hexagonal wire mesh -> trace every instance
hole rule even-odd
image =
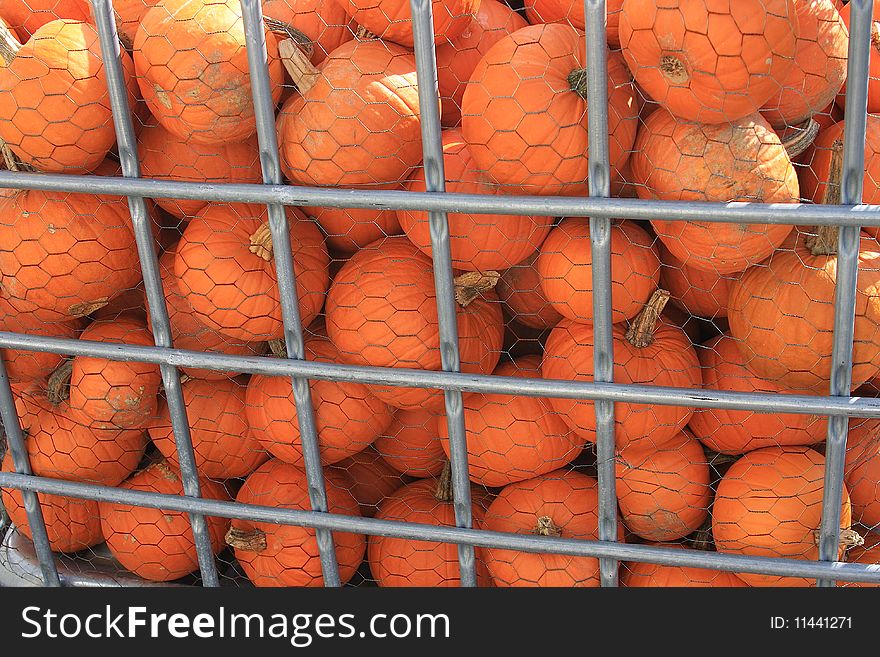
[[[230,0],[200,12],[198,3],[92,1],[93,19],[47,6],[10,21],[2,54],[19,86],[0,89],[0,102],[18,118],[0,127],[10,191],[1,217],[0,408],[9,446],[0,475],[4,507],[16,527],[4,537],[2,563],[25,580],[54,585],[99,581],[257,585],[474,585],[613,586],[825,584],[880,581],[875,537],[846,553],[880,525],[876,326],[871,304],[878,215],[862,203],[862,168],[872,202],[873,126],[869,72],[870,1],[797,3],[769,0],[737,3],[727,13],[629,0],[580,4],[531,0],[516,11],[495,0],[440,2],[386,3]],[[833,103],[848,64],[845,131]],[[49,66],[61,42],[65,66]]]

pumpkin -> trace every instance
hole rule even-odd
[[[402,234],[397,212],[389,209],[316,207],[310,206],[302,208],[305,213],[315,219],[326,235],[326,243],[329,248],[345,254],[350,254],[383,237]]]
[[[161,0],[113,0],[113,9],[115,14],[118,36],[120,41],[126,49],[131,50],[133,46],[134,40],[138,27],[148,10],[154,6],[160,4]]]
[[[654,587],[689,587],[740,588],[749,586],[732,572],[688,566],[678,566],[655,564],[643,562],[627,562],[621,573],[620,586],[631,588]],[[681,545],[673,543],[655,543],[656,547],[660,547],[668,549],[685,549]]]
[[[315,529],[305,527],[259,522],[241,519],[233,519],[225,540],[231,546],[244,573],[256,587],[324,586]],[[305,473],[301,468],[271,458],[246,479],[236,498],[239,504],[252,504],[289,509],[311,510],[309,487]],[[344,584],[351,579],[361,563],[365,552],[366,538],[360,534],[333,532],[333,540],[340,579]],[[360,517],[358,503],[346,488],[347,482],[338,475],[325,472],[326,493],[329,513]]]
[[[328,467],[328,471],[343,475],[339,482],[349,482],[346,487],[358,502],[362,517],[373,517],[382,501],[391,495],[404,484],[404,478],[371,446]]]
[[[659,252],[662,265],[660,272],[660,285],[671,292],[671,301],[682,310],[690,314],[709,319],[726,317],[728,313],[727,305],[731,284],[736,275],[723,275],[717,272],[691,266],[687,261],[682,261],[669,251],[661,241],[659,245]]]
[[[868,97],[867,110],[869,114],[880,112],[880,59],[877,55],[880,48],[880,5],[875,4],[872,11],[871,26],[870,31],[871,35],[869,60]],[[848,31],[850,24],[851,9],[848,3],[837,9]],[[836,100],[842,109],[845,109],[846,101],[846,84],[844,84]]]
[[[282,168],[288,179],[298,184],[350,187],[394,188],[406,181],[412,170],[422,159],[418,90],[414,56],[402,47],[376,40],[356,40],[344,44],[330,53],[319,69],[315,69],[298,48],[293,47],[289,55],[298,58],[302,73],[294,78],[300,93],[285,102],[279,114],[277,126]]]
[[[615,461],[618,504],[623,521],[631,533],[650,541],[670,541],[682,538],[699,529],[707,517],[712,495],[709,466],[701,444],[694,436],[684,431],[660,446],[642,446],[637,443],[620,450]]]
[[[718,485],[712,513],[712,531],[717,552],[755,556],[780,557],[814,561],[818,559],[817,533],[821,523],[825,460],[821,454],[807,447],[787,446],[783,447],[767,447],[749,452],[730,466]],[[762,574],[740,573],[739,577],[751,586],[812,586],[815,580]],[[857,534],[850,529],[851,509],[848,492],[844,485],[842,494],[840,524],[842,532],[839,557],[843,556],[847,545],[858,541]]]
[[[380,587],[457,587],[461,585],[457,544],[418,540],[371,534],[368,542],[367,557],[371,573]],[[447,464],[440,478],[422,479],[402,487],[381,503],[375,517],[380,520],[417,523],[445,527],[456,527],[456,523],[449,466]],[[471,510],[474,526],[479,526],[485,512],[487,495],[472,485],[471,496]],[[485,566],[477,559],[476,566],[478,586],[489,585],[489,576]]]
[[[525,0],[524,4],[525,14],[531,24],[566,22],[579,29],[584,30],[586,25],[584,4],[579,0]],[[608,46],[614,49],[618,49],[620,45],[618,29],[623,0],[606,0],[606,37]]]
[[[274,32],[273,36],[279,41],[288,38],[289,34],[285,31],[289,28],[299,31],[312,46],[311,62],[316,65],[320,64],[333,49],[354,38],[356,26],[352,26],[349,17],[341,5],[335,1],[315,0],[263,0],[263,13],[265,17],[284,24],[284,30]]]
[[[70,19],[78,21],[88,21],[92,18],[88,0],[4,0],[2,4],[2,14],[8,25],[29,38],[36,33],[39,28],[52,21],[59,19]]]
[[[10,304],[21,312],[33,312],[35,319],[50,322],[67,321],[85,316],[105,305],[124,290],[135,286],[141,279],[137,249],[126,202],[122,198],[26,190],[0,201],[0,284]]]
[[[874,565],[880,564],[880,540],[876,533],[867,535],[864,546],[854,547],[847,555],[847,561],[851,563]],[[838,582],[838,585],[848,587],[880,587],[879,583],[858,582]]]
[[[767,413],[705,408],[695,410],[689,424],[690,429],[707,447],[716,452],[726,454],[740,454],[763,447],[792,445],[806,446],[824,441],[827,434],[827,417],[801,414]],[[711,339],[697,350],[703,374],[703,385],[706,389],[737,392],[778,394],[790,391],[756,375],[749,369],[750,363],[743,355],[737,342],[728,332]]]
[[[658,319],[669,297],[665,290],[658,290],[628,329],[619,323],[612,327],[613,345],[613,380],[617,383],[645,384],[686,388],[701,388],[701,378],[699,361],[689,338],[681,328]],[[640,442],[656,449],[676,437],[691,418],[693,409],[684,407],[616,402],[615,407],[615,436],[618,449]],[[541,367],[542,377],[550,379],[594,381],[594,330],[592,326],[564,319],[549,334]],[[578,435],[592,442],[596,441],[596,421],[593,402],[588,400],[550,399],[551,406]]]
[[[439,325],[431,260],[402,236],[382,239],[359,251],[343,265],[334,280],[327,295],[326,316],[328,336],[338,349],[342,361],[348,364],[441,370]],[[499,361],[503,335],[503,318],[497,298],[491,290],[498,277],[470,272],[456,278],[457,318],[461,372],[489,374]],[[443,394],[435,390],[375,386],[370,389],[379,398],[395,408],[438,410],[443,407]]]
[[[487,530],[511,533],[589,540],[599,540],[598,483],[595,478],[576,471],[556,470],[529,480],[508,484],[490,504],[480,527]],[[544,553],[532,553],[496,548],[483,548],[478,551],[489,571],[496,587],[600,587],[600,567],[598,558]],[[621,527],[619,539],[623,538]]]
[[[584,442],[551,408],[550,400],[534,397],[517,397],[499,394],[464,393],[463,400],[468,456],[469,474],[472,482],[492,487],[504,486],[510,483],[536,477],[566,465],[578,457]],[[492,375],[539,379],[540,356],[526,356],[498,366]],[[444,449],[449,456],[450,450],[448,428],[446,422],[439,422],[437,427]]]
[[[563,24],[526,26],[501,39],[486,52],[474,71],[462,98],[462,130],[477,169],[491,179],[515,192],[549,195],[585,195],[587,191],[588,167],[587,75],[584,32]],[[637,110],[631,77],[619,55],[609,52],[607,61],[609,150],[612,179],[618,179],[634,144],[637,127]]]
[[[134,506],[113,502],[99,502],[101,528],[108,548],[117,561],[126,569],[149,581],[163,582],[178,579],[197,570],[199,566],[197,553],[188,515],[183,512]],[[164,461],[158,461],[133,475],[120,486],[127,490],[184,496],[181,475]],[[207,516],[205,520],[211,547],[215,555],[222,551],[224,535],[229,525],[229,519]],[[199,484],[201,498],[226,501],[229,497],[221,484],[200,477]]]
[[[412,48],[414,43],[411,9],[408,0],[334,0],[344,8],[353,21],[370,32],[372,36]],[[433,15],[434,39],[435,43],[442,43],[453,39],[463,32],[473,15],[480,6],[480,0],[431,0],[431,8]]]
[[[508,316],[524,327],[541,330],[552,328],[558,323],[562,316],[548,300],[542,288],[542,280],[535,263],[540,254],[540,249],[519,264],[504,270],[501,275],[496,286],[496,291]]]
[[[103,429],[144,429],[156,414],[158,405],[158,394],[161,378],[159,366],[152,363],[130,362],[83,356],[77,356],[73,361],[70,383],[70,394],[69,403],[73,417],[88,426]],[[111,321],[100,321],[92,323],[80,335],[81,340],[141,346],[154,346],[153,336],[144,324],[131,318],[124,317]]]
[[[445,43],[440,43],[435,47],[439,93],[442,101],[441,121],[444,128],[452,128],[460,125],[463,94],[474,70],[482,57],[497,41],[528,24],[521,16],[505,4],[497,0],[480,0],[479,7],[462,33]]]
[[[392,410],[372,394],[370,387],[359,383],[322,380],[312,380],[310,385],[315,423],[322,462],[326,464],[334,463],[363,450],[390,425]],[[290,377],[272,377],[257,374],[250,378],[245,399],[245,410],[251,433],[261,446],[278,459],[303,467],[303,450]],[[328,339],[310,338],[305,343],[306,360],[331,363],[339,362],[339,350]]]
[[[793,64],[797,49],[798,22],[794,0],[745,0],[717,5],[701,0],[696,2],[675,0],[659,5],[652,0],[624,0],[620,16],[619,35],[623,55],[638,84],[647,94],[676,116],[705,124],[725,123],[738,120],[757,111],[778,92]]]
[[[447,457],[440,436],[440,427],[447,419],[441,414],[419,409],[397,410],[394,414],[390,426],[374,441],[373,446],[387,464],[399,473],[419,478],[437,477],[441,474]]]
[[[255,109],[253,105],[242,15],[239,0],[164,0],[144,14],[135,35],[133,46],[133,58],[143,99],[158,122],[181,139],[202,144],[220,144],[243,141],[256,133]],[[267,38],[268,70],[273,102],[278,103],[282,92],[283,70],[275,38]]]
[[[544,295],[560,314],[571,320],[587,323],[593,323],[593,274],[592,245],[590,239],[590,220],[586,218],[565,218],[550,234],[541,246],[540,254],[535,263]],[[612,322],[620,322],[632,319],[639,313],[659,284],[660,264],[651,236],[632,220],[613,223],[610,230],[612,279],[611,288],[611,306]]]
[[[758,113],[729,124],[706,125],[678,119],[664,109],[658,109],[647,118],[640,131],[631,163],[638,196],[644,199],[789,203],[798,201],[800,192],[796,172],[779,138],[766,121]],[[671,253],[692,267],[720,274],[739,272],[766,259],[784,240],[791,231],[790,225],[716,223],[696,221],[651,220],[657,235]]]
[[[0,40],[0,55],[5,65],[0,70],[0,137],[23,163],[45,172],[85,173],[95,169],[105,158],[116,140],[98,35],[94,27],[88,23],[65,19],[52,21],[39,28],[23,46],[7,31]],[[129,105],[135,107],[134,69],[131,58],[123,51],[121,58],[123,81],[129,92]]]
[[[453,268],[465,271],[481,271],[505,269],[515,265],[536,251],[548,235],[555,219],[551,217],[538,217],[518,215],[451,213],[447,215]],[[442,133],[444,169],[447,182],[445,188],[449,192],[498,195],[503,193],[502,189],[486,180],[477,172],[469,149],[459,129],[450,129]],[[398,216],[401,227],[411,242],[429,257],[432,253],[429,212],[400,209]],[[421,167],[407,186],[408,191],[426,192],[425,171]]]
[[[191,307],[195,317],[208,327],[236,340],[252,342],[283,338],[282,310],[267,210],[265,206],[237,204],[211,204],[189,222],[177,247],[174,269],[180,290]],[[287,207],[289,237],[292,248],[299,311],[302,324],[308,326],[320,311],[329,282],[329,257],[317,226],[295,208]]]
[[[849,424],[850,428],[848,434],[845,473],[845,482],[850,495],[855,520],[866,526],[873,527],[880,525],[880,422],[875,419],[852,419]]]

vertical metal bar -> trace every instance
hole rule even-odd
[[[413,26],[419,95],[420,118],[426,186],[427,192],[445,192],[445,178],[440,117],[432,4],[430,0],[410,0]],[[429,221],[440,336],[441,363],[445,371],[460,371],[460,357],[458,345],[457,317],[450,246],[448,220],[446,212],[429,212]],[[457,527],[472,527],[472,513],[466,435],[461,390],[445,390],[444,395],[449,439],[454,499],[454,509]],[[474,545],[458,544],[461,585],[465,587],[477,586]]]
[[[257,129],[264,184],[283,184],[269,76],[262,8],[259,0],[241,0]],[[303,330],[301,323],[287,217],[284,205],[274,203],[267,205],[281,303],[285,342],[289,359],[303,360],[305,356]],[[311,395],[308,378],[292,377],[292,385],[312,509],[321,512],[328,512],[327,498]],[[316,534],[325,586],[336,587],[341,585],[332,533],[326,529],[317,529]]]
[[[841,176],[841,205],[859,204],[862,200],[867,112],[867,93],[873,0],[852,0],[848,64],[843,161]],[[860,234],[860,227],[840,227],[834,309],[834,334],[830,390],[831,396],[847,396],[851,395],[854,329]],[[829,420],[827,440],[823,498],[823,509],[819,543],[819,559],[823,561],[838,561],[840,533],[840,512],[849,418],[845,416],[831,416]],[[835,579],[817,579],[817,586],[828,587],[836,586]]]
[[[100,42],[122,169],[125,177],[136,178],[140,176],[136,136],[132,122],[127,89],[120,60],[121,52],[111,0],[92,0],[93,11]],[[172,347],[172,338],[151,225],[144,198],[129,196],[128,201],[150,313],[155,346]],[[171,365],[160,365],[161,372],[177,449],[184,492],[189,497],[200,497],[200,487],[178,369]],[[205,518],[202,514],[190,513],[190,520],[204,586],[219,586],[215,560]]]
[[[610,197],[610,178],[607,97],[607,45],[605,28],[606,12],[606,0],[585,0],[586,42],[586,58],[588,73],[589,183],[590,196]],[[596,382],[613,382],[613,346],[611,308],[611,219],[590,217],[590,230],[593,270],[594,376]],[[594,405],[596,417],[597,459],[599,490],[599,539],[605,541],[617,541],[617,503],[616,490],[614,404],[608,401],[596,401]],[[618,580],[618,562],[613,559],[601,559],[601,585],[607,587],[616,587]]]
[[[12,457],[15,472],[23,474],[33,474],[31,469],[23,432],[20,425],[13,394],[2,354],[0,354],[0,418],[5,429],[9,450]],[[51,549],[46,527],[37,493],[21,490],[28,523],[38,559],[44,584],[51,587],[61,586],[53,553]]]

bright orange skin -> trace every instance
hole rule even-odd
[[[688,425],[694,434],[708,447],[717,453],[738,454],[765,447],[793,445],[806,446],[824,441],[827,434],[827,418],[818,416],[801,414],[766,413],[705,408],[696,410]],[[702,368],[703,384],[706,389],[753,393],[784,393],[790,391],[752,373],[736,341],[728,333],[713,338],[697,351]]]
[[[21,49],[9,65],[0,70],[0,136],[24,163],[46,172],[83,173],[93,170],[103,161],[116,140],[98,35],[94,27],[87,23],[64,19],[52,21],[41,27]],[[128,54],[123,51],[121,60],[131,108],[135,105],[134,67]]]
[[[172,581],[198,570],[198,559],[188,515],[182,512],[131,506],[101,501],[99,505],[101,526],[107,546],[113,555],[125,568],[143,578],[152,581]],[[174,495],[185,495],[179,472],[173,469],[163,460],[133,475],[120,486],[125,489]],[[208,534],[214,554],[218,554],[223,547],[223,538],[229,526],[229,519],[205,516]],[[229,500],[228,494],[221,484],[201,477],[199,483],[201,497],[216,500]]]
[[[73,418],[89,426],[104,429],[144,429],[155,415],[158,407],[158,393],[161,380],[159,366],[151,363],[128,362],[81,356],[74,358],[70,387],[70,405]],[[153,337],[144,323],[128,317],[122,317],[115,320],[94,322],[82,332],[80,339],[103,342],[144,346],[154,346]]]
[[[374,517],[381,502],[403,486],[405,481],[395,469],[391,467],[379,453],[372,446],[363,450],[328,467],[328,471],[344,476],[339,482],[347,481],[346,489],[351,493],[358,502],[362,517]]]
[[[120,40],[126,48],[131,49],[133,44],[138,27],[149,9],[158,4],[160,4],[161,0],[114,0],[113,4],[113,8],[116,15],[116,24]]]
[[[134,39],[133,56],[142,96],[154,117],[167,129],[184,139],[203,144],[219,144],[243,141],[255,134],[256,126],[240,5],[237,0],[165,0],[144,14]],[[266,38],[272,100],[277,103],[281,96],[284,74],[275,38]]]
[[[422,153],[418,94],[414,55],[402,47],[374,40],[364,41],[355,40],[344,44],[330,53],[319,69],[321,74],[312,88],[302,95],[296,95],[287,100],[279,113],[277,127],[283,170],[288,179],[301,184],[351,187],[362,186],[395,186],[407,181],[412,169],[421,162]]]
[[[548,195],[585,195],[588,188],[588,155],[587,100],[572,89],[569,77],[573,72],[584,69],[585,36],[583,32],[564,24],[529,26],[518,30],[494,44],[479,62],[464,93],[462,104],[462,130],[478,170],[513,192]],[[632,149],[637,129],[637,109],[631,77],[619,55],[608,52],[608,112],[609,148],[612,179],[618,179]]]
[[[586,25],[583,1],[578,0],[525,0],[525,12],[530,24],[565,22],[579,29],[584,30]],[[621,8],[624,0],[606,0],[606,37],[608,45],[613,49],[618,49],[620,45],[618,30]]]
[[[732,572],[684,566],[672,566],[639,562],[627,562],[625,566],[621,571],[620,584],[624,587],[634,588],[651,587],[713,587],[717,588],[748,587],[746,583]],[[676,543],[655,543],[656,547],[671,549],[687,549]]]
[[[342,266],[327,294],[326,313],[328,335],[339,350],[341,360],[350,364],[435,370],[441,370],[439,326],[431,260],[402,236],[380,240],[361,250]],[[503,339],[503,316],[494,291],[486,291],[465,307],[456,306],[462,372],[490,374],[498,363]],[[439,409],[443,408],[443,394],[436,390],[375,386],[371,390],[378,397],[395,408],[414,408]]]
[[[613,327],[614,369],[614,382],[690,388],[700,388],[702,384],[698,358],[688,337],[681,328],[659,321],[652,344],[644,348],[637,348],[625,339],[625,327],[618,324]],[[634,443],[658,448],[675,437],[689,421],[694,409],[682,407],[624,403],[618,402],[615,406],[615,433],[618,450]],[[541,371],[544,378],[571,380],[593,381],[594,363],[593,347],[594,337],[593,327],[563,318],[547,339]],[[579,435],[593,443],[596,439],[596,422],[593,402],[562,399],[550,399],[551,406]]]
[[[232,528],[246,532],[256,530],[262,531],[266,535],[267,549],[259,553],[235,549],[235,554],[249,580],[257,587],[275,587],[324,586],[315,531],[310,528],[233,519]],[[306,476],[304,471],[292,465],[273,459],[265,463],[247,478],[235,500],[243,504],[253,504],[291,509],[311,510]],[[365,555],[366,538],[360,534],[332,532],[341,583],[349,582]],[[359,517],[360,513],[358,503],[346,488],[348,483],[342,475],[328,470],[324,472],[329,513]]]
[[[458,552],[456,544],[373,535],[369,537],[367,556],[371,573],[380,587],[460,587]],[[445,527],[456,527],[454,507],[452,503],[438,500],[435,494],[438,484],[438,479],[420,479],[401,488],[381,503],[375,517],[382,520],[419,523]],[[475,526],[479,526],[485,512],[486,493],[472,486],[472,515]],[[490,581],[485,565],[477,559],[477,586],[488,586]]]
[[[511,484],[504,488],[489,506],[480,527],[488,530],[524,534],[534,533],[539,517],[548,516],[561,531],[561,538],[573,538],[587,540],[598,540],[598,483],[595,478],[575,471],[557,470],[532,479]],[[495,586],[512,587],[600,587],[599,560],[593,557],[575,557],[552,554],[531,553],[493,548],[479,548],[479,553],[489,569]],[[619,541],[624,538],[620,524]]]
[[[710,319],[726,317],[728,313],[727,303],[732,282],[737,275],[723,275],[717,272],[694,267],[680,260],[667,249],[661,241],[659,245],[659,252],[662,265],[660,273],[661,287],[671,292],[671,301],[687,313]]]
[[[441,121],[444,128],[457,127],[461,121],[461,109],[464,92],[474,70],[485,53],[500,39],[528,24],[522,17],[505,4],[496,0],[481,0],[479,8],[465,28],[463,32],[446,43],[441,43],[436,46],[436,56],[439,92],[442,104]]]
[[[845,481],[850,494],[855,521],[871,528],[880,524],[880,422],[874,419],[852,419],[850,423],[847,445]]]
[[[333,0],[342,6],[356,24],[364,27],[381,39],[412,48],[414,43],[411,9],[408,0]],[[432,0],[432,7],[435,43],[442,43],[450,40],[461,34],[480,5],[480,0]]]
[[[87,0],[3,0],[1,12],[6,23],[29,39],[41,26],[58,19],[70,19],[78,21],[91,21],[91,11]]]
[[[178,279],[179,289],[190,305],[196,318],[210,328],[234,339],[251,342],[283,338],[280,295],[274,257],[268,261],[250,251],[251,237],[268,219],[268,212],[265,206],[237,204],[228,205],[210,204],[203,212],[190,220],[178,245],[174,271]],[[306,219],[297,208],[287,207],[287,213],[296,279],[296,288],[302,325],[308,325],[320,311],[329,282],[329,257],[317,226]]]
[[[391,424],[373,443],[374,448],[395,471],[417,478],[435,477],[441,475],[447,456],[440,438],[440,426],[446,422],[445,415],[419,409],[412,410],[397,410],[394,414]]]
[[[262,3],[264,16],[285,22],[305,34],[311,41],[313,48],[311,60],[314,65],[320,64],[330,52],[344,43],[353,39],[358,25],[352,23],[344,9],[334,0],[266,0]],[[279,42],[288,36],[280,33],[272,33]]]
[[[387,405],[375,397],[368,386],[359,383],[313,380],[310,383],[315,420],[323,464],[335,463],[364,449],[391,424],[392,411]],[[303,453],[295,403],[290,378],[254,375],[248,384],[246,398],[247,420],[254,438],[275,457],[304,468]],[[305,345],[306,360],[325,362],[340,362],[339,350],[327,339],[310,338]]]
[[[869,114],[880,112],[880,5],[874,3],[872,15],[871,36],[871,44],[869,60],[868,99],[867,110]],[[848,3],[837,8],[848,31],[850,26],[851,9]],[[844,110],[846,103],[846,84],[844,84],[836,101]]]
[[[682,538],[699,529],[707,517],[712,498],[709,467],[701,443],[684,430],[661,447],[635,445],[621,449],[615,462],[618,503],[623,521],[630,532],[650,541],[670,541]]]
[[[529,328],[542,330],[554,327],[563,317],[547,299],[542,288],[541,277],[536,268],[535,263],[540,254],[539,250],[519,264],[504,271],[495,288],[507,314],[518,323]]]
[[[555,218],[511,215],[448,213],[451,252],[453,268],[466,271],[504,270],[517,264],[537,250],[550,232]],[[458,128],[443,131],[442,137],[446,182],[446,191],[459,193],[501,195],[504,191],[477,171],[472,155]],[[400,210],[397,214],[400,224],[410,241],[429,257],[432,253],[429,212]],[[419,167],[407,187],[408,191],[426,192],[425,171]]]
[[[776,252],[765,266],[750,269],[731,287],[729,321],[732,336],[737,339],[750,369],[758,376],[795,391],[807,391],[817,394],[828,394],[832,363],[833,307],[838,256],[814,256],[805,244],[806,234],[798,234],[788,242],[793,247]],[[880,243],[863,233],[860,240],[856,300],[855,337],[853,356],[852,388],[857,388],[880,373]]]
[[[593,318],[593,294],[592,249],[588,218],[566,218],[552,230],[542,245],[535,264],[541,283],[543,293],[556,310],[566,318],[590,324]],[[631,319],[639,313],[660,283],[660,262],[653,244],[654,240],[643,228],[631,221],[622,221],[611,226],[611,307],[612,321],[616,323]]]
[[[314,217],[326,235],[326,243],[329,248],[346,254],[350,254],[383,237],[398,235],[402,232],[396,211],[387,209],[353,208],[342,208],[303,206],[303,211],[309,216]]]
[[[742,0],[718,3],[670,1],[659,4],[651,0],[624,0],[620,16],[619,35],[623,54],[638,84],[647,94],[677,116],[707,124],[735,121],[757,111],[777,92],[793,64],[797,46],[798,25],[794,0]],[[665,58],[674,58],[677,68],[668,72],[664,70]]]

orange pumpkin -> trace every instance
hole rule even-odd
[[[102,530],[108,549],[121,565],[144,579],[161,582],[178,579],[198,570],[198,558],[188,515],[183,512],[132,506],[111,502],[99,502],[99,507]],[[185,495],[179,472],[173,469],[164,461],[158,461],[133,475],[121,485],[122,489],[171,495]],[[229,525],[229,519],[207,516],[205,520],[213,553],[218,554],[223,546],[223,537]],[[222,485],[207,479],[199,478],[201,498],[228,501],[228,495]]]
[[[723,275],[717,272],[694,267],[679,259],[666,248],[661,241],[659,247],[660,258],[662,265],[660,272],[660,285],[671,292],[671,299],[673,303],[687,313],[710,319],[726,317],[728,313],[727,302],[730,292],[730,286],[736,275]]]
[[[411,9],[408,0],[336,0],[347,12],[353,21],[381,39],[410,47],[414,45],[413,29],[411,17]],[[461,34],[480,5],[480,0],[431,0],[435,43],[442,43],[450,40]]]
[[[565,218],[550,234],[541,246],[540,254],[535,263],[544,295],[558,312],[569,319],[585,323],[593,323],[593,265],[589,218]],[[640,312],[651,295],[657,288],[660,278],[660,263],[650,235],[633,221],[620,221],[611,226],[611,302],[612,321],[616,323],[632,319]]]
[[[352,23],[343,7],[335,1],[317,0],[263,0],[263,13],[265,17],[280,21],[302,33],[308,40],[312,47],[311,61],[316,65],[321,63],[331,51],[354,38],[356,27]],[[273,32],[278,42],[289,36],[282,32]]]
[[[175,267],[179,288],[198,320],[210,328],[237,340],[254,342],[282,338],[283,332],[280,297],[266,206],[212,204],[189,222],[177,247]],[[300,317],[303,325],[308,325],[320,312],[329,281],[329,257],[317,226],[295,208],[287,207],[288,227],[292,248]]]
[[[878,53],[880,47],[880,5],[874,3],[871,21],[871,44],[869,59],[868,97],[867,110],[869,114],[880,112],[880,57]],[[840,15],[848,31],[850,27],[851,8],[848,3],[838,7]],[[841,108],[845,109],[846,99],[846,85],[845,83],[836,99]]]
[[[718,485],[712,513],[712,532],[717,550],[723,553],[790,558],[814,561],[818,559],[817,533],[821,522],[825,459],[820,453],[806,447],[764,447],[748,453],[731,465]],[[809,579],[761,574],[742,573],[738,576],[751,586],[812,586],[815,582]],[[850,498],[844,485],[840,521],[842,543],[839,556],[843,556],[846,546],[852,536]]]
[[[119,39],[126,48],[131,50],[138,27],[149,9],[161,2],[161,0],[113,0],[113,6]]]
[[[623,54],[640,87],[651,97],[676,116],[706,124],[736,121],[755,112],[776,94],[793,64],[797,49],[798,24],[794,0],[743,0],[719,5],[675,0],[659,5],[652,0],[624,0],[620,16],[619,35]]]
[[[233,519],[226,539],[248,579],[257,587],[324,586],[315,529],[304,527]],[[290,509],[312,510],[307,479],[304,471],[292,465],[271,458],[246,479],[236,498],[239,504],[252,504]],[[365,552],[366,538],[360,534],[333,532],[333,540],[340,579],[344,584],[351,579],[362,561]],[[325,479],[329,513],[359,517],[360,513],[357,501],[346,488],[347,482],[339,475],[326,471]]]
[[[342,360],[349,364],[441,370],[439,326],[431,260],[402,236],[380,240],[359,251],[343,265],[333,282],[327,297],[326,314],[328,336],[338,349]],[[498,362],[503,338],[503,318],[497,298],[490,288],[495,281],[492,277],[469,273],[456,278],[458,333],[462,372],[489,374]],[[379,398],[395,408],[442,409],[443,394],[435,390],[374,386],[371,390]]]
[[[88,21],[92,18],[88,0],[4,0],[0,9],[6,22],[13,28],[29,38],[36,33],[39,28],[52,21],[59,19],[70,19],[78,21]]]
[[[346,488],[358,502],[362,517],[373,517],[382,501],[391,495],[404,484],[404,478],[371,446],[328,467],[327,470],[342,475],[338,482],[348,481]]]
[[[640,131],[631,163],[638,196],[645,199],[789,203],[799,201],[799,188],[796,172],[779,138],[766,121],[757,114],[729,123],[706,125],[678,119],[664,109],[658,109],[647,118]],[[692,267],[720,274],[739,272],[766,259],[784,240],[791,231],[790,225],[714,223],[710,222],[653,220],[652,225],[657,235],[672,254]]]
[[[530,24],[565,22],[579,29],[584,30],[586,25],[584,4],[579,0],[525,0],[524,9]],[[614,49],[618,49],[620,45],[618,29],[623,0],[606,0],[606,37],[608,46]]]
[[[687,566],[676,566],[656,564],[641,562],[627,562],[621,573],[620,582],[623,587],[633,588],[656,587],[689,587],[740,588],[749,586],[732,572]],[[682,546],[674,543],[655,543],[656,547],[660,547],[668,549],[686,549]]]
[[[462,131],[478,170],[499,184],[524,193],[551,195],[586,195],[588,178],[588,146],[585,41],[584,33],[565,24],[526,26],[501,39],[488,50],[475,69],[462,99]],[[637,110],[631,77],[619,55],[609,52],[607,69],[609,150],[612,179],[618,179],[632,149],[637,129]]]
[[[386,209],[358,208],[341,208],[304,206],[302,211],[314,218],[324,231],[328,248],[347,254],[353,253],[380,238],[402,234],[397,211]]]
[[[392,468],[399,473],[419,478],[435,477],[440,475],[447,459],[443,444],[440,438],[440,427],[446,420],[442,414],[419,409],[397,410],[394,414],[391,424],[373,443],[373,447]]]
[[[448,218],[452,264],[453,268],[466,271],[483,271],[505,269],[515,265],[536,251],[548,235],[554,221],[553,217],[539,217],[512,215],[449,213]],[[458,128],[443,131],[442,139],[447,192],[498,195],[503,193],[502,189],[487,180],[476,171],[471,153]],[[429,213],[424,211],[402,210],[397,212],[400,224],[410,241],[429,257],[432,253]],[[425,171],[421,167],[407,186],[408,191],[426,192]]]
[[[548,300],[543,292],[541,277],[535,265],[536,261],[540,254],[539,250],[519,264],[503,271],[495,288],[508,316],[525,327],[542,330],[554,327],[558,323],[562,316]]]
[[[656,322],[668,298],[668,293],[661,290],[654,294],[645,308],[628,329],[619,324],[613,326],[614,382],[690,388],[701,388],[701,379],[699,361],[689,338],[682,329],[665,321]],[[639,443],[656,448],[673,439],[689,421],[694,409],[682,407],[618,402],[615,406],[615,433],[618,450],[632,443]],[[541,370],[543,377],[551,379],[594,381],[594,331],[592,326],[563,319],[551,333],[547,340]],[[596,421],[593,401],[565,399],[550,399],[551,406],[576,433],[591,442],[595,442]]]
[[[873,419],[851,419],[847,443],[845,482],[851,498],[855,520],[866,526],[873,527],[880,525],[880,421]]]

